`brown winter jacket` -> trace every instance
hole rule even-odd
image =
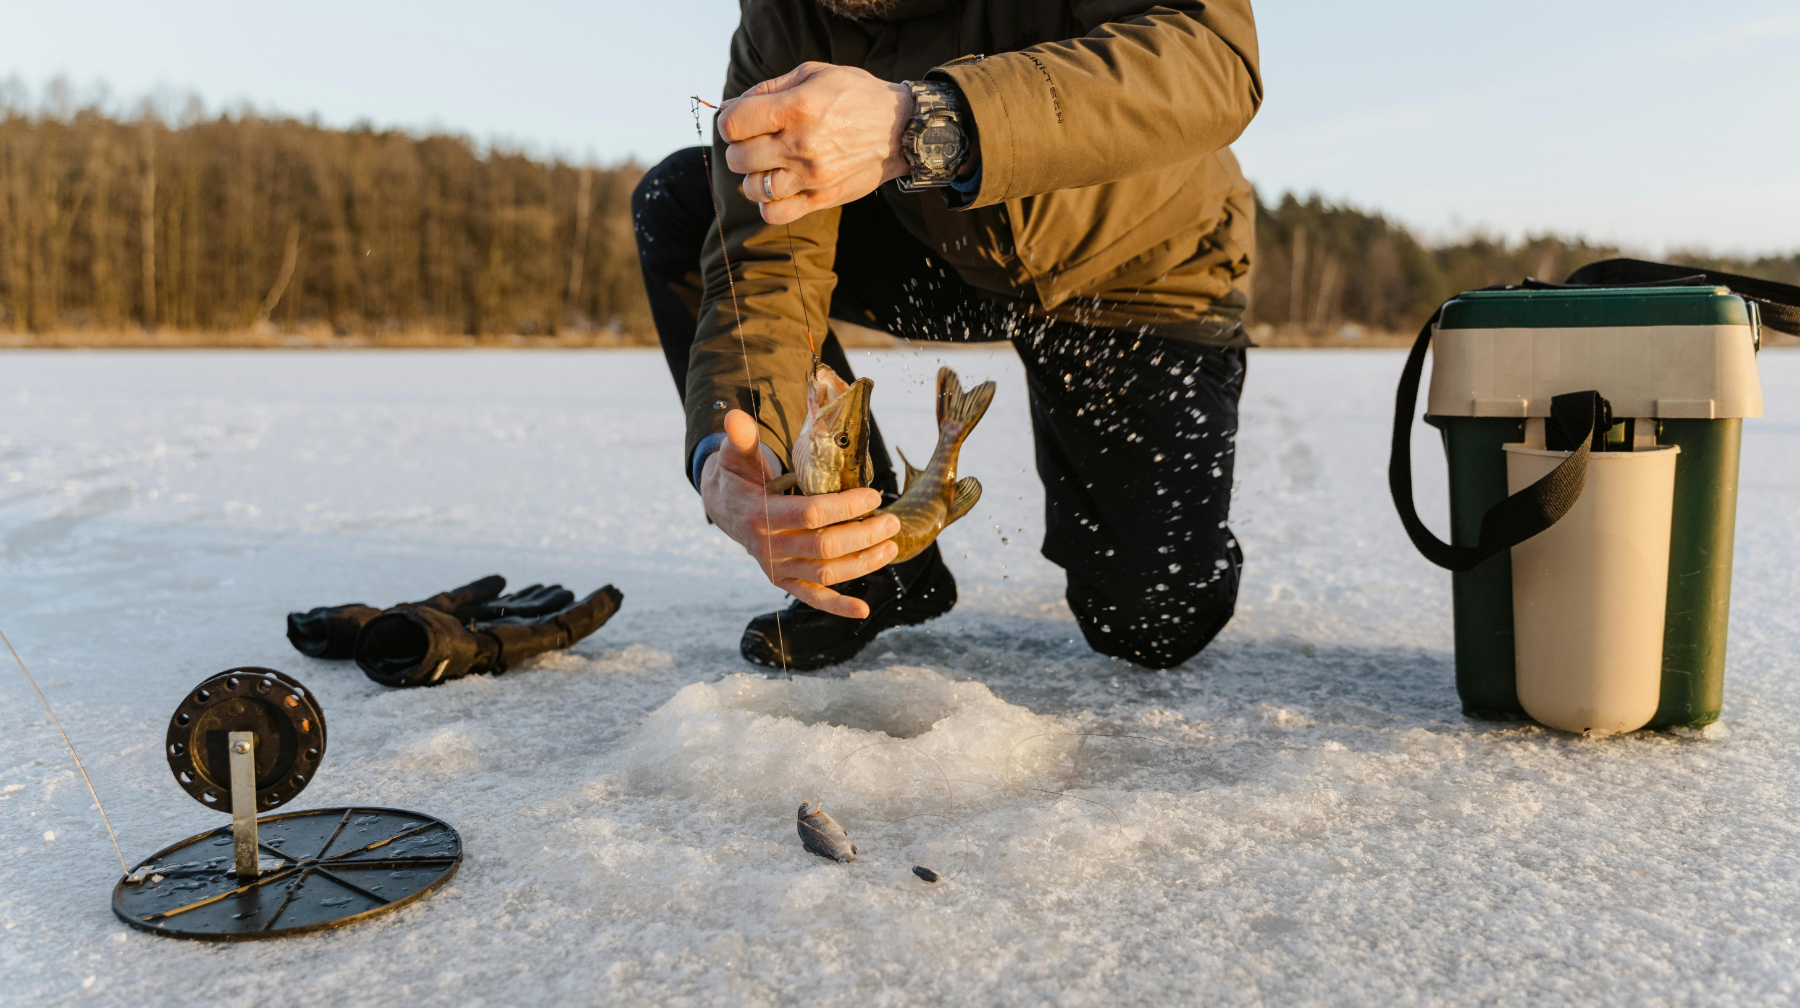
[[[1032,314],[1149,331],[1163,336],[1242,345],[1243,283],[1252,250],[1255,202],[1228,147],[1249,123],[1262,97],[1250,0],[1174,0],[1154,6],[1141,0],[900,0],[900,9],[883,20],[857,21],[831,14],[816,0],[743,0],[724,93],[729,99],[808,60],[858,66],[885,80],[935,78],[953,80],[967,101],[980,150],[980,189],[967,206],[952,210],[942,189],[903,195],[891,183],[880,190],[905,228],[954,266],[966,283]],[[686,386],[687,459],[702,438],[721,430],[729,406],[761,414],[762,440],[788,464],[788,450],[804,419],[803,377],[809,357],[795,278],[796,261],[811,319],[825,319],[835,282],[833,267],[840,214],[836,208],[807,215],[786,230],[765,224],[724,162],[724,143],[715,135],[711,164],[736,296],[734,309],[718,235],[709,236],[702,264],[705,288]]]

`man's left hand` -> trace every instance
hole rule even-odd
[[[868,194],[885,182],[910,173],[899,146],[905,126],[914,109],[914,97],[904,84],[883,81],[859,68],[807,61],[783,76],[756,85],[737,99],[725,103],[717,125],[727,144],[726,165],[744,176],[743,193],[759,205],[763,219],[770,224],[787,224],[813,211],[845,204]]]

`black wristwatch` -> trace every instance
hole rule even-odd
[[[969,154],[969,133],[960,96],[952,85],[939,81],[905,81],[915,98],[915,111],[905,127],[901,141],[901,151],[910,169],[910,176],[896,179],[897,187],[904,192],[950,186]]]

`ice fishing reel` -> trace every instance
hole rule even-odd
[[[167,728],[165,755],[179,786],[203,806],[233,815],[233,822],[165,848],[127,873],[114,888],[114,913],[132,927],[162,935],[211,940],[239,940],[288,935],[339,927],[396,910],[444,884],[461,865],[461,838],[450,825],[425,814],[387,808],[345,807],[286,812],[258,820],[258,812],[274,809],[294,799],[315,776],[326,752],[326,723],[318,700],[297,680],[273,669],[249,667],[228,670],[203,681],[182,699]]]
[[[166,736],[166,756],[178,783],[190,796],[210,808],[233,809],[231,754],[233,733],[249,733],[253,739],[236,742],[252,745],[254,807],[259,811],[272,809],[297,796],[310,780],[326,750],[326,723],[316,700],[298,681],[278,671],[260,668],[232,669],[204,681],[191,691],[171,718]]]

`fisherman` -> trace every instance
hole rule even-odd
[[[936,545],[895,565],[897,520],[871,512],[899,490],[885,445],[873,434],[873,487],[809,496],[769,494],[764,483],[790,468],[813,350],[847,382],[854,376],[826,318],[850,319],[914,341],[1012,340],[1023,364],[1047,516],[1043,555],[1067,571],[1067,601],[1092,648],[1152,668],[1170,668],[1200,651],[1232,616],[1243,557],[1228,523],[1237,414],[1249,343],[1242,326],[1254,232],[1254,198],[1229,148],[1255,114],[1262,92],[1250,0],[744,0],[711,149],[682,149],[648,171],[632,197],[637,243],[655,324],[688,417],[683,463],[713,522],[750,552],[793,604],[750,621],[740,646],[750,662],[806,670],[850,659],[884,629],[931,620],[955,604],[956,584]]]

